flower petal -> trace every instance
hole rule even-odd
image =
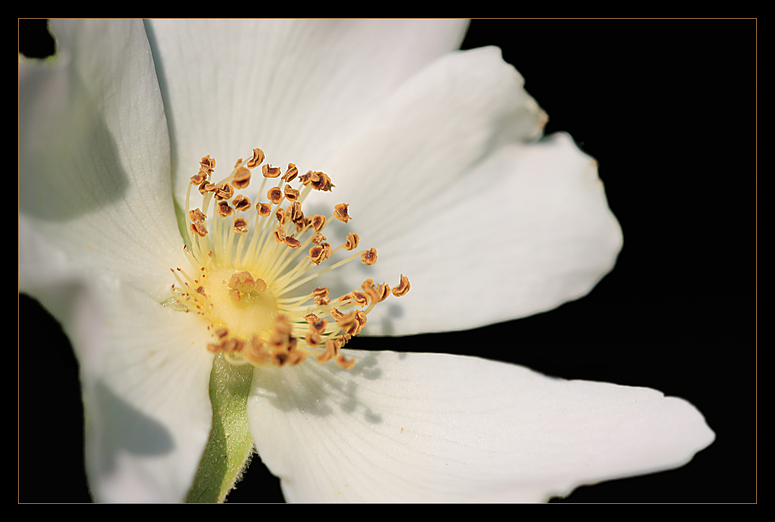
[[[351,229],[379,251],[379,263],[356,276],[397,285],[400,273],[409,276],[413,289],[405,298],[377,308],[370,314],[365,333],[398,335],[448,330],[452,315],[459,330],[539,313],[586,294],[613,267],[622,243],[621,229],[608,207],[595,161],[580,151],[567,134],[558,134],[530,144],[541,135],[546,116],[522,87],[522,79],[494,47],[447,55],[407,83],[360,127],[358,135],[321,164],[334,180],[336,199],[350,203]],[[343,278],[323,282],[336,296],[357,287],[361,281]]]
[[[349,351],[359,362],[349,372],[332,365],[306,364],[280,371],[256,371],[247,409],[259,456],[280,480],[288,501],[418,501],[422,502],[539,501],[567,494],[578,485],[679,467],[715,439],[700,413],[683,399],[665,397],[656,390],[546,377],[523,367],[473,358],[444,355]]]
[[[208,338],[197,318],[162,306],[158,300],[168,296],[173,279],[168,270],[184,260],[171,193],[169,173],[169,145],[163,106],[143,24],[135,21],[64,21],[53,24],[60,52],[52,62],[20,62],[20,155],[19,288],[37,297],[61,321],[78,357],[87,423],[85,432],[87,467],[92,492],[96,501],[182,501],[191,485],[209,433],[212,415],[207,386],[213,358],[204,348]]]
[[[203,349],[208,339],[194,314],[186,314],[163,307],[152,299],[131,288],[117,288],[113,300],[105,302],[83,291],[69,292],[78,305],[74,309],[75,317],[66,324],[66,331],[73,342],[79,361],[86,416],[86,452],[87,472],[94,499],[99,502],[182,502],[191,486],[209,434],[212,418],[208,387],[213,355]]]
[[[464,37],[467,21],[457,20],[153,20],[148,23],[154,54],[164,94],[173,145],[173,162],[179,179],[175,194],[182,195],[187,180],[198,168],[197,161],[209,153],[222,165],[230,166],[239,158],[249,155],[253,148],[260,147],[267,153],[267,160],[276,166],[293,162],[308,169],[315,168],[309,160],[336,146],[371,106],[388,95],[408,77],[441,55],[458,47]]]
[[[442,209],[425,217],[416,212],[410,240],[379,242],[380,258],[373,279],[398,282],[395,274],[404,273],[412,282],[411,293],[383,308],[377,307],[369,318],[370,334],[406,334],[449,330],[448,316],[456,316],[455,329],[466,329],[518,318],[553,309],[563,303],[586,295],[613,267],[622,245],[622,234],[618,222],[607,206],[603,185],[597,176],[596,163],[577,148],[570,137],[564,134],[555,134],[534,145],[515,145],[500,150],[476,168],[472,175],[482,178],[493,172],[504,172],[502,181],[466,191],[462,183],[444,194]]]
[[[166,271],[183,260],[182,242],[175,217],[169,178],[169,143],[162,101],[144,28],[139,21],[61,21],[52,24],[59,46],[58,55],[52,61],[20,61],[19,107],[19,211],[37,241],[58,252],[58,266],[48,262],[49,256],[36,258],[33,272],[30,259],[20,258],[20,276],[22,287],[40,277],[41,271],[61,269],[66,264],[87,274],[98,272],[120,279],[151,294],[159,295],[168,287]]]

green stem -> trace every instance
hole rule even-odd
[[[209,440],[204,453],[193,485],[187,497],[187,503],[221,503],[241,478],[249,463],[254,452],[254,443],[249,429],[246,408],[253,372],[252,365],[235,366],[225,361],[222,355],[218,353],[214,360],[210,383],[210,394],[213,407],[213,422]]]

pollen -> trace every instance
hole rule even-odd
[[[346,369],[352,368],[356,360],[347,358],[340,350],[351,338],[361,332],[372,309],[391,295],[390,286],[367,279],[360,288],[338,297],[331,296],[329,288],[322,286],[309,290],[319,276],[334,270],[341,270],[352,262],[372,265],[378,261],[376,248],[357,250],[361,238],[353,232],[329,235],[328,227],[346,227],[353,218],[349,214],[348,203],[333,203],[330,215],[304,215],[303,204],[312,191],[331,193],[335,185],[327,174],[314,170],[300,176],[296,165],[290,162],[286,170],[264,163],[265,153],[257,147],[249,159],[237,161],[229,175],[218,181],[213,180],[216,161],[208,155],[202,158],[195,174],[191,177],[186,196],[187,235],[184,250],[190,266],[171,269],[177,282],[172,287],[175,309],[199,315],[213,338],[204,349],[221,354],[234,365],[250,364],[257,367],[279,367],[299,364],[310,358],[321,364],[331,361]],[[392,289],[393,296],[400,297],[409,292],[409,281],[402,273],[398,287]],[[339,246],[332,246],[327,237],[347,235]],[[260,186],[256,189],[253,169],[259,169]],[[244,193],[253,182],[255,192]]]

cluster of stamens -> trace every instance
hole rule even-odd
[[[173,286],[176,305],[183,310],[201,315],[208,323],[214,340],[206,348],[215,353],[221,352],[232,363],[275,367],[298,364],[312,355],[320,364],[334,359],[342,368],[351,368],[356,362],[338,351],[366,324],[368,313],[391,294],[397,297],[405,295],[411,286],[404,274],[395,288],[366,279],[359,289],[332,300],[327,287],[319,287],[302,295],[292,295],[301,287],[323,274],[359,258],[366,265],[375,264],[378,255],[374,248],[353,253],[338,262],[328,261],[341,250],[354,252],[359,246],[359,235],[350,232],[342,244],[334,249],[323,234],[332,221],[349,223],[348,203],[336,204],[330,217],[321,215],[305,216],[301,205],[311,191],[330,192],[334,186],[328,174],[312,171],[300,176],[295,164],[289,164],[284,175],[280,168],[264,164],[261,169],[263,177],[255,206],[241,191],[249,186],[253,170],[261,166],[265,158],[262,149],[254,149],[251,159],[237,161],[230,175],[217,183],[210,182],[216,161],[208,156],[201,159],[199,170],[191,179],[186,196],[188,240],[184,250],[192,266],[193,275],[180,268],[172,270],[179,283]],[[203,199],[200,207],[190,208],[192,190],[197,190]],[[265,194],[266,201],[259,201],[269,180],[278,180]],[[301,183],[297,189],[291,186],[292,180]]]

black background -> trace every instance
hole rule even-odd
[[[567,131],[598,162],[611,207],[623,227],[625,244],[615,269],[586,297],[544,314],[467,332],[428,335],[399,339],[354,339],[351,348],[433,351],[474,355],[521,364],[550,375],[651,387],[688,400],[700,409],[718,438],[682,469],[580,488],[563,502],[756,502],[757,286],[757,135],[757,21],[750,20],[474,20],[463,48],[496,45],[526,79],[526,89],[551,116],[546,132]],[[82,414],[76,362],[59,326],[30,298],[19,296],[19,500],[23,502],[89,502],[83,464]],[[231,496],[230,501],[282,501],[278,483],[257,459]],[[33,21],[20,21],[19,46],[31,55],[46,42],[45,26]],[[506,334],[520,346],[507,351],[496,341]]]

